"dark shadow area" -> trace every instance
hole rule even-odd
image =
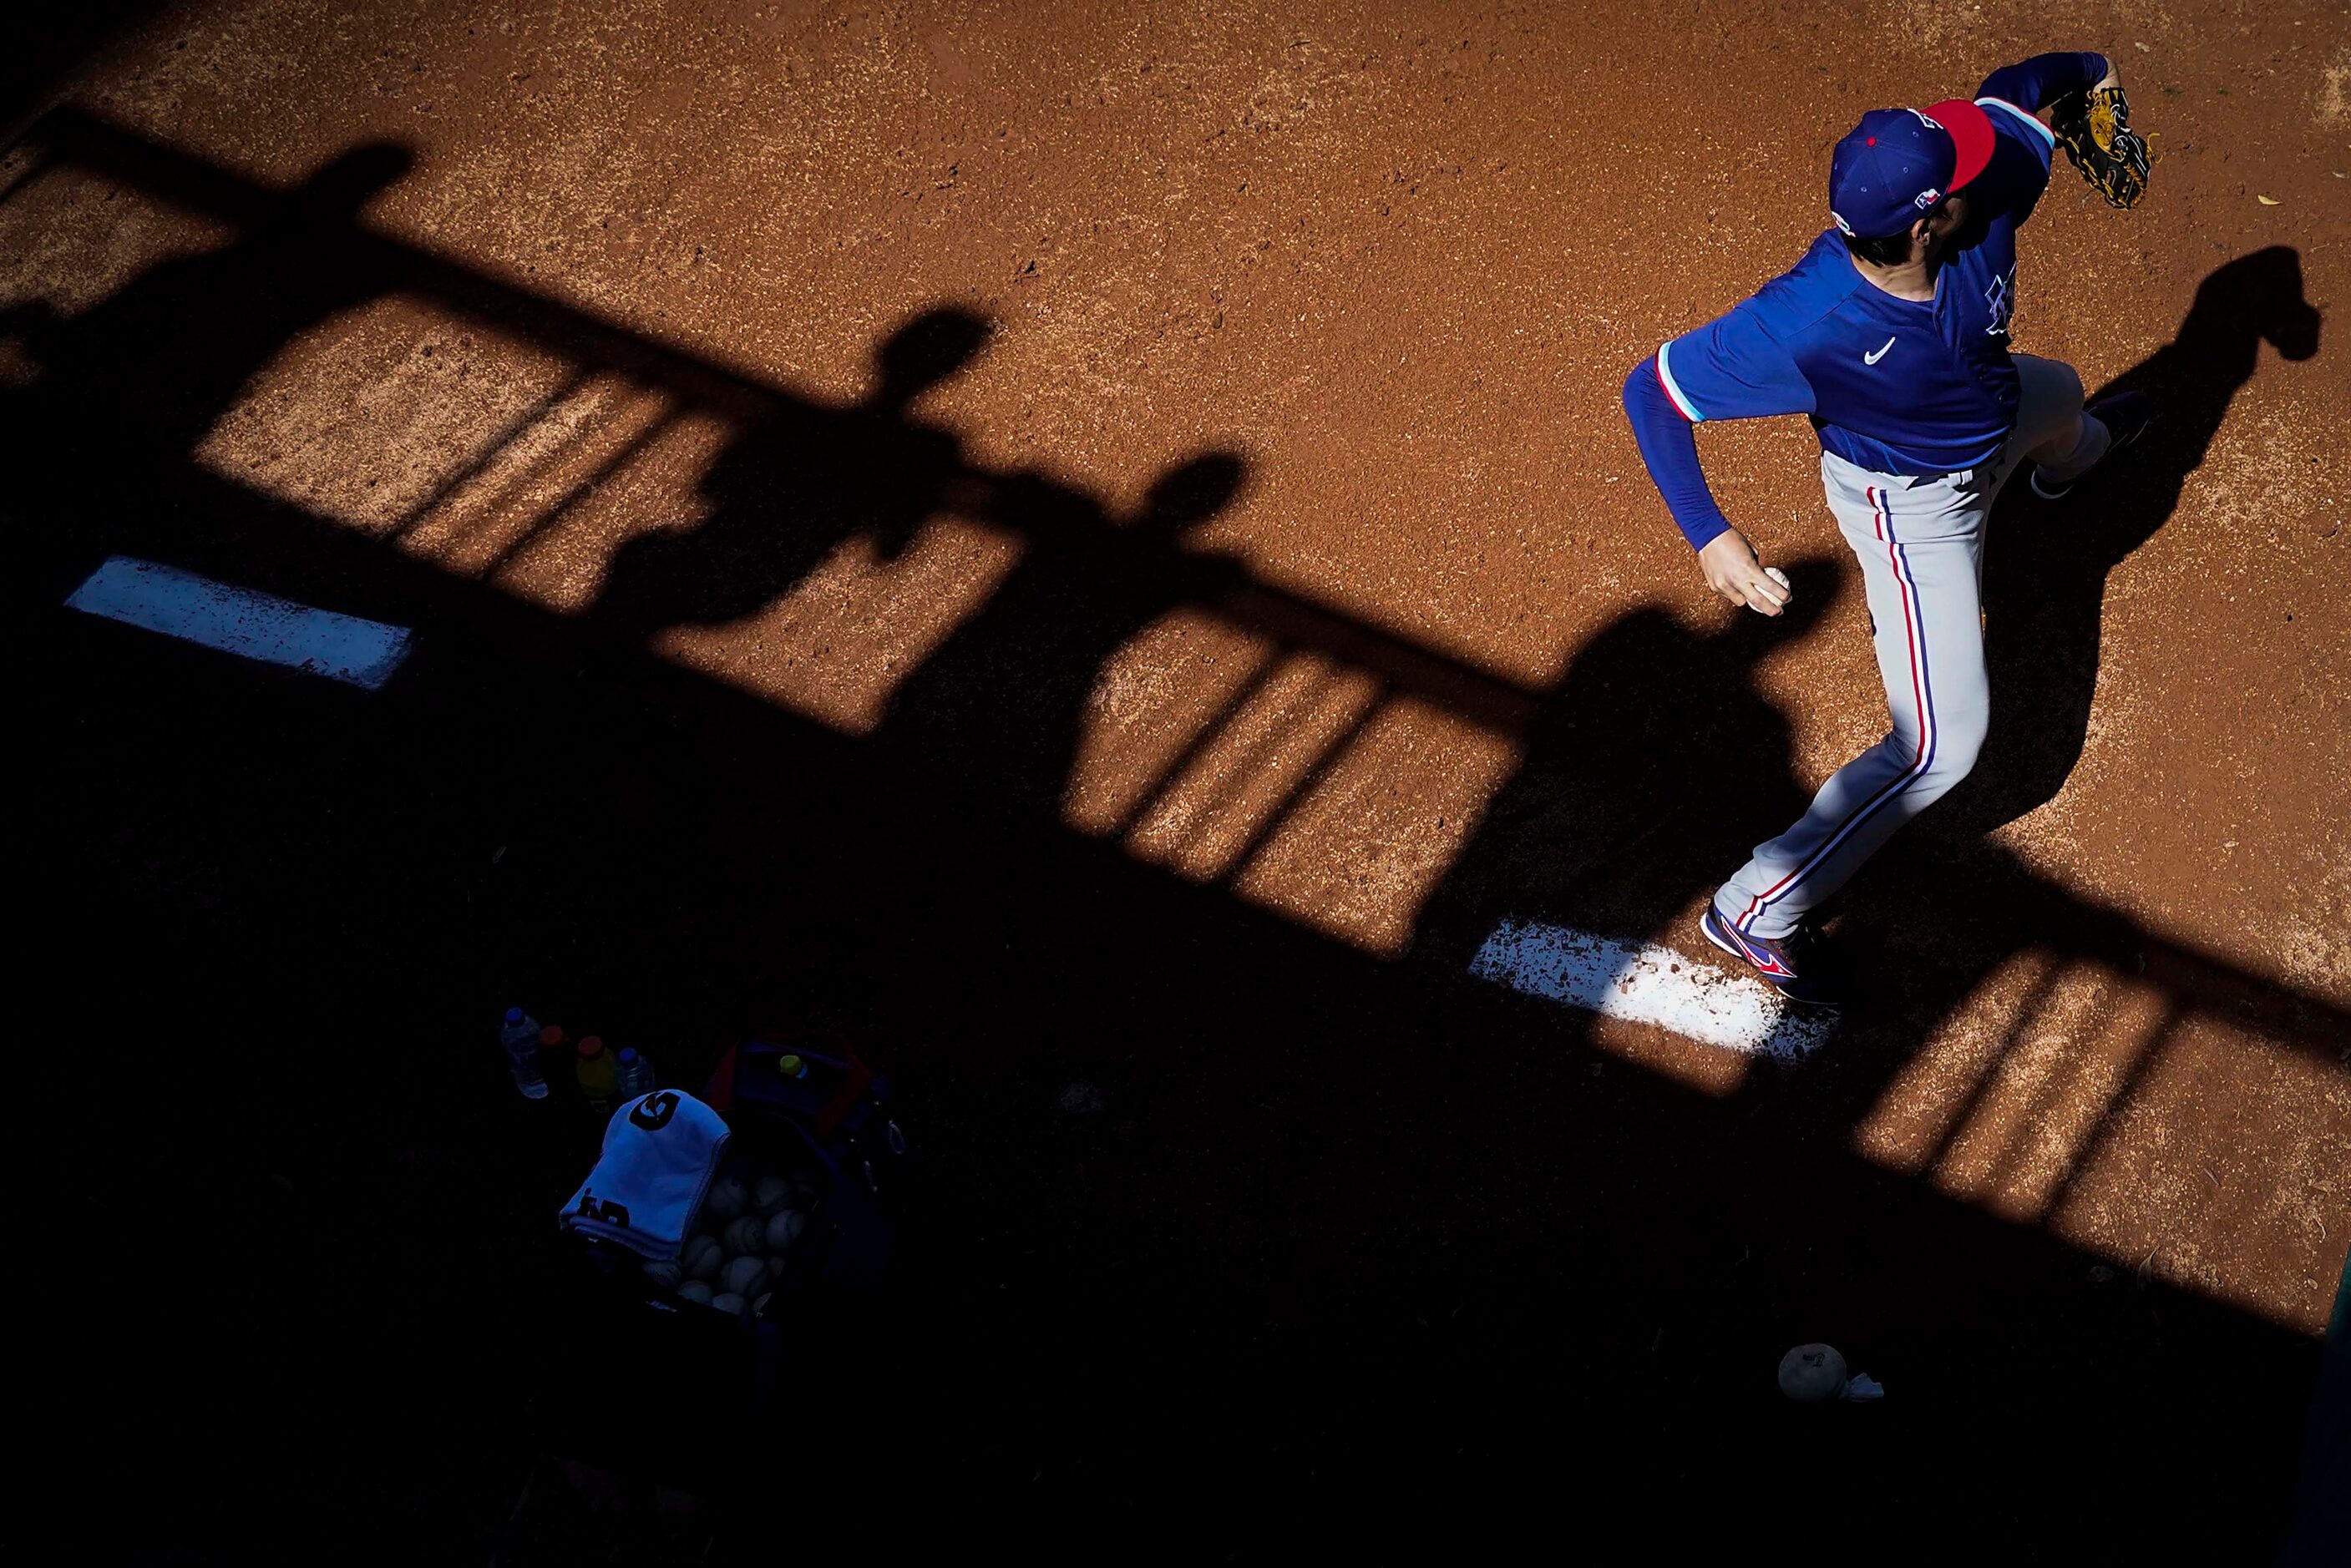
[[[1808,635],[1835,602],[1838,577],[1828,559],[1790,562],[1793,599],[1777,618],[1745,613],[1699,633],[1663,608],[1638,609],[1617,618],[1580,649],[1526,730],[1522,764],[1489,805],[1472,837],[1423,916],[1417,949],[1458,967],[1501,919],[1560,924],[1638,940],[1661,933],[1700,891],[1709,890],[1769,833],[1759,825],[1800,815],[1809,799],[1793,774],[1787,719],[1755,686],[1755,664],[1779,646]]]
[[[0,143],[14,140],[26,119],[84,60],[161,6],[156,0],[78,0],[70,5],[34,2],[11,6],[0,22]]]
[[[160,263],[96,306],[65,321],[37,302],[0,317],[0,329],[20,337],[45,371],[35,393],[43,418],[110,432],[115,443],[152,449],[148,461],[185,459],[263,364],[298,336],[332,315],[386,293],[393,278],[381,255],[353,241],[352,223],[367,202],[407,173],[413,154],[393,145],[356,148],[323,167],[222,249]]]
[[[103,1121],[100,1154],[38,1127],[73,1179],[43,1257],[131,1227],[136,1279],[73,1278],[41,1300],[34,1391],[78,1513],[124,1539],[252,1560],[357,1535],[387,1558],[486,1559],[541,1451],[668,1476],[716,1499],[739,1560],[776,1549],[778,1498],[987,1499],[1008,1510],[1135,1499],[1143,1528],[1246,1533],[1266,1508],[1320,1512],[1333,1541],[1387,1530],[1401,1503],[1575,1510],[1595,1541],[1639,1530],[1655,1551],[1820,1537],[1823,1492],[1946,1538],[2167,1560],[2183,1542],[2277,1539],[2316,1348],[2303,1337],[2160,1282],[2093,1289],[2087,1253],[1952,1202],[1849,1151],[1857,1074],[1764,1072],[1713,1100],[1592,1052],[1583,1018],[1467,978],[1457,944],[1510,909],[1641,930],[1795,805],[1785,724],[1751,684],[1751,662],[1793,627],[1745,618],[1703,636],[1650,611],[1607,628],[1540,698],[1181,547],[1248,480],[1229,453],[1196,453],[1131,517],[1045,474],[984,472],[906,406],[979,348],[977,318],[949,310],[863,405],[825,408],[361,231],[291,225],[287,198],[82,118],[47,121],[50,152],[241,224],[235,245],[151,273],[87,317],[22,331],[41,377],[0,400],[0,549],[9,557],[0,680],[30,796],[22,885],[35,915],[19,1025],[55,1071],[42,1093]],[[582,1321],[560,1290],[552,1220],[594,1140],[590,1124],[515,1096],[490,1042],[513,1001],[648,1050],[667,1082],[691,1085],[747,1023],[804,1021],[847,1029],[897,1078],[922,1170],[893,1288],[808,1332],[778,1408],[665,1381],[621,1324]],[[633,547],[595,614],[550,615],[201,469],[186,452],[283,336],[371,291],[392,288],[743,419],[700,529]],[[1057,798],[1101,662],[1170,605],[1199,599],[1291,647],[1317,648],[1530,743],[1530,758],[1434,912],[1428,961],[1384,962],[1062,828]],[[842,539],[871,528],[886,553],[947,494],[1026,545],[998,593],[909,677],[876,741],[852,740],[644,654],[643,630],[755,614]],[[421,630],[413,662],[376,694],[239,661],[57,608],[78,576],[120,551]],[[1780,1352],[1815,1336],[1844,1344],[1896,1397],[1867,1412],[1794,1410],[1771,1386]],[[2102,950],[2144,935],[2015,870],[2021,928]],[[2202,955],[2179,953],[2179,988],[2335,1029],[2344,1018]],[[133,1511],[86,1496],[129,1408],[156,1465]],[[225,315],[175,361],[130,325],[199,309]],[[273,288],[297,255],[337,275]],[[1106,1108],[1060,1108],[1075,1078]],[[1856,1048],[1898,1059],[1891,1024]]]
[[[1180,604],[1212,602],[1247,581],[1238,562],[1182,551],[1179,535],[1223,511],[1243,484],[1246,467],[1237,456],[1221,452],[1198,455],[1158,477],[1134,517],[1114,518],[1094,501],[1037,473],[1017,473],[990,487],[983,510],[989,520],[1019,532],[1027,543],[1022,556],[984,607],[962,624],[894,695],[881,738],[932,761],[954,759],[962,774],[956,786],[988,789],[1050,822],[1059,814],[1065,784],[1072,777],[1084,719],[1097,679],[1113,655],[1144,628]]]
[[[867,537],[883,561],[900,555],[924,523],[941,510],[964,470],[959,441],[950,431],[916,421],[908,410],[920,396],[959,373],[985,347],[990,326],[973,312],[946,307],[931,310],[898,328],[877,350],[873,391],[865,400],[838,410],[796,399],[781,400],[715,461],[704,483],[711,514],[693,529],[639,535],[617,551],[597,613],[636,639],[680,623],[721,624],[751,616],[780,597],[852,535]]]

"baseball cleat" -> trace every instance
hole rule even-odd
[[[1816,934],[1802,925],[1783,938],[1767,939],[1742,932],[1721,917],[1710,902],[1701,918],[1701,931],[1711,943],[1750,965],[1779,992],[1792,1001],[1813,1006],[1834,1007],[1840,1002],[1836,989],[1827,977],[1828,970]]]
[[[2110,435],[2110,446],[2092,468],[2073,479],[2061,482],[2046,480],[2037,465],[2029,478],[2033,493],[2045,500],[2062,499],[2076,484],[2103,467],[2116,453],[2139,438],[2148,427],[2155,411],[2153,401],[2144,394],[2126,390],[2092,404],[2084,410],[2106,427]]]

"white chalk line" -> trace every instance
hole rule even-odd
[[[165,565],[117,556],[99,566],[66,602],[69,607],[252,659],[284,666],[372,691],[382,686],[405,659],[412,636],[411,630],[308,607],[258,591],[227,585]]]
[[[1586,1009],[1603,1016],[1660,1026],[1703,1044],[1745,1054],[1798,1062],[1821,1047],[1834,1032],[1834,1017],[1792,1005],[1771,987],[1752,976],[1731,973],[1656,945],[1634,945],[1562,926],[1505,921],[1488,937],[1469,964],[1471,973],[1528,994]]]

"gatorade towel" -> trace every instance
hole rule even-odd
[[[611,1242],[653,1260],[675,1258],[726,1149],[730,1129],[717,1113],[701,1101],[676,1090],[660,1090],[624,1103],[610,1118],[600,1159],[559,1218],[561,1227],[589,1239]]]

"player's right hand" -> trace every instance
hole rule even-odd
[[[1783,579],[1773,576],[1762,566],[1750,541],[1736,529],[1729,529],[1709,541],[1698,553],[1698,560],[1708,587],[1733,604],[1750,607],[1768,616],[1779,616],[1792,594]]]

